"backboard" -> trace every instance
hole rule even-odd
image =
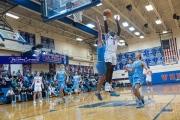
[[[27,43],[25,39],[23,39],[23,38],[18,32],[14,32],[6,30],[0,29],[0,38],[4,41],[5,40],[9,40],[21,43]]]
[[[80,11],[87,9],[96,5],[102,2],[100,1],[102,0],[41,0],[42,11],[43,21],[43,22],[47,22],[61,18],[65,17],[69,15],[77,12]]]

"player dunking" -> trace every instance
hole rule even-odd
[[[105,60],[107,68],[106,78],[105,91],[111,91],[112,94],[110,95],[115,96],[119,96],[119,94],[118,94],[114,92],[113,92],[111,84],[113,72],[114,68],[116,64],[116,55],[118,43],[118,36],[120,36],[121,30],[119,23],[118,16],[117,16],[115,20],[117,24],[118,32],[116,33],[113,31],[109,31],[108,33],[108,26],[106,18],[106,12],[103,13],[104,17],[103,15],[104,20],[105,32],[106,47],[105,56]]]
[[[32,103],[36,104],[36,94],[38,91],[39,95],[38,95],[40,98],[39,102],[42,104],[42,89],[44,89],[44,86],[42,81],[42,77],[41,77],[39,72],[37,72],[37,74],[34,78],[31,88],[32,88],[33,84],[34,86],[34,94],[33,98],[34,102]]]
[[[59,71],[57,71],[55,77],[54,75],[54,80],[57,80],[58,82],[59,92],[60,90],[60,96],[59,94],[60,98],[56,101],[60,104],[61,102],[63,97],[64,103],[66,103],[66,99],[64,91],[65,83],[65,81],[67,83],[69,78],[68,74],[63,70],[62,66],[59,66]],[[66,81],[65,80],[66,78]]]
[[[99,79],[97,91],[95,94],[98,98],[100,100],[102,100],[101,94],[100,93],[102,85],[106,78],[106,66],[104,58],[105,51],[106,47],[103,40],[102,39],[102,32],[99,20],[96,16],[97,21],[98,33],[98,46],[97,50],[98,62],[96,64],[97,72],[98,70]]]
[[[145,63],[141,60],[142,58],[141,54],[140,53],[136,53],[136,60],[133,64],[133,68],[131,69],[130,69],[125,66],[125,68],[127,71],[131,71],[132,73],[134,70],[133,81],[133,86],[132,86],[134,94],[137,98],[138,99],[136,108],[142,108],[144,105],[144,96],[140,94],[140,91],[139,90],[142,85],[144,81],[143,68],[147,69],[146,70],[148,69]]]

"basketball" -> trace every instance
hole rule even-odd
[[[105,13],[106,17],[106,18],[110,18],[112,14],[111,10],[107,9],[106,8],[103,12],[104,15]]]

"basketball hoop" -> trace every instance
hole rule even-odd
[[[83,11],[79,11],[75,13],[73,13],[74,21],[75,22],[82,22],[82,15],[84,11],[83,9]],[[80,6],[79,4],[72,3],[73,8]]]

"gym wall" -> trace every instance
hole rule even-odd
[[[177,79],[178,76],[175,74],[178,74],[180,69],[180,61],[178,61],[178,64],[163,66],[164,65],[150,66],[150,67],[153,72],[154,73],[152,77],[153,81],[153,84],[158,84],[168,82],[180,82]],[[160,39],[156,34],[152,34],[148,37],[143,38],[145,39],[139,39],[139,37],[128,40],[128,44],[129,43],[127,48],[119,49],[118,50],[117,54],[122,53],[130,52],[144,49],[156,47],[161,46]],[[129,82],[127,78],[128,78],[127,72],[126,74],[124,71],[125,70],[117,70],[119,71],[114,71],[113,78],[114,79],[118,80],[122,80],[126,79],[127,80],[123,82]],[[174,33],[174,37],[176,37],[177,43],[177,47],[179,53],[180,45],[180,34],[178,33]],[[167,80],[163,80],[162,75],[166,74],[168,75]],[[174,74],[175,78],[171,79],[170,80],[170,75],[173,76],[170,74]],[[125,73],[125,75],[123,76],[121,75]],[[166,37],[169,38],[171,37]]]
[[[8,18],[8,23],[12,26],[15,31],[20,30],[31,33],[34,33],[36,38],[36,44],[41,44],[41,36],[47,37],[49,38],[53,38],[55,42],[55,52],[57,52],[61,54],[66,54],[69,56],[73,56],[83,58],[87,58],[87,57],[89,53],[89,47],[83,44],[77,44],[76,40],[75,39],[73,43],[71,39],[68,43],[68,39],[64,37],[57,34],[54,34],[50,32],[44,31],[40,29],[29,26],[31,25],[26,25]],[[7,50],[1,50],[0,55],[12,55],[10,54],[20,55],[20,52],[13,52],[16,51],[25,51],[30,50],[32,46],[28,45],[23,45],[12,41],[6,40],[3,42],[2,40],[0,43],[4,43],[6,47],[9,47],[7,48],[12,50],[11,51]],[[49,65],[43,64],[35,64],[37,65],[32,65],[32,72],[37,70],[39,71],[44,70],[42,71],[48,72],[49,70]],[[11,65],[11,71],[13,70],[17,71],[17,67],[22,70],[22,65],[18,64],[20,65]],[[70,60],[69,63],[70,64],[79,64],[79,61]],[[93,63],[86,62],[82,62],[81,61],[82,65],[88,65]],[[51,51],[48,49],[47,49],[47,50]],[[16,53],[18,54],[15,54]]]

